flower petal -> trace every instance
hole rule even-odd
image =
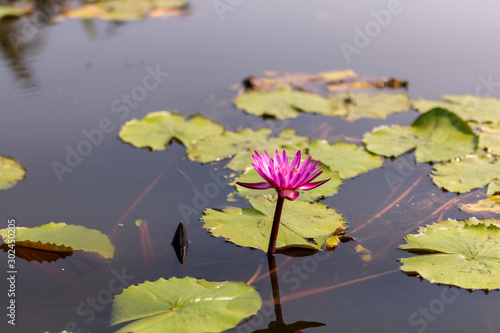
[[[294,157],[291,163],[290,168],[293,169],[297,169],[300,163],[301,159],[301,151],[299,150]]]
[[[299,193],[298,191],[289,189],[283,189],[278,191],[279,195],[287,199],[292,201],[296,199],[298,197]]]
[[[244,187],[252,189],[264,190],[265,189],[273,188],[274,187],[267,182],[253,183],[246,183],[236,182],[236,184],[237,184]]]
[[[312,182],[304,185],[298,188],[298,189],[303,190],[310,190],[315,188],[329,181],[331,179],[329,178],[324,180],[316,182]]]

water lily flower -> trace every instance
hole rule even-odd
[[[276,149],[273,161],[265,150],[261,156],[256,150],[252,158],[254,162],[252,165],[259,174],[266,181],[258,183],[245,183],[237,182],[238,185],[252,189],[264,189],[275,188],[280,196],[293,201],[297,198],[299,194],[298,190],[311,190],[327,182],[331,178],[316,182],[311,182],[322,173],[322,166],[318,168],[319,162],[312,163],[309,156],[301,165],[301,151],[297,152],[290,164],[287,153],[283,151],[281,156]]]
[[[301,152],[298,150],[291,163],[285,150],[280,155],[276,149],[273,161],[265,150],[261,156],[256,150],[252,158],[254,162],[252,165],[259,174],[265,181],[257,183],[245,183],[237,182],[238,185],[252,189],[262,190],[272,188],[276,189],[278,196],[273,222],[268,250],[268,256],[274,256],[282,209],[285,198],[291,201],[295,200],[299,194],[298,190],[311,190],[327,182],[330,178],[321,181],[313,182],[322,172],[322,166],[318,168],[319,162],[311,162],[311,157],[308,157],[301,165]]]

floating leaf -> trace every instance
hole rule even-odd
[[[331,179],[321,186],[311,190],[305,191],[299,191],[299,195],[297,199],[308,201],[315,201],[323,197],[331,196],[337,193],[342,182],[340,177],[338,171],[331,171],[326,165],[322,170],[322,174],[316,179],[313,181],[318,181],[329,178]],[[252,183],[262,182],[263,180],[261,176],[253,168],[235,179],[235,182]],[[242,186],[236,185],[238,192],[245,195],[257,195],[259,196],[269,194],[276,194],[276,189],[260,190],[253,190]]]
[[[322,72],[315,75],[314,74],[314,79],[320,79],[328,81],[338,81],[343,79],[356,77],[358,75],[353,71],[349,69],[347,70]]]
[[[348,94],[335,95],[330,98],[335,102],[339,109],[346,109],[347,111],[346,120],[353,121],[360,118],[385,118],[390,114],[410,109],[410,99],[406,94],[400,93],[393,94],[383,93],[372,94],[354,93],[346,93]]]
[[[311,142],[308,148],[310,154],[314,160],[318,160],[329,167],[332,171],[338,171],[340,178],[344,179],[354,177],[362,173],[367,173],[369,170],[380,167],[384,164],[384,159],[367,152],[364,148],[351,143],[341,142],[330,144],[323,140],[317,141]]]
[[[435,165],[431,177],[434,183],[438,186],[444,188],[448,191],[462,193],[467,192],[475,188],[480,188],[488,185],[487,194],[491,195],[498,191],[498,186],[500,182],[500,160],[496,157],[490,155],[482,157],[473,155],[446,163]]]
[[[291,248],[304,248],[318,250],[328,250],[327,243],[330,238],[334,236],[336,229],[345,230],[343,217],[334,210],[327,207],[323,204],[295,200],[286,202],[282,213],[276,248],[280,249]],[[215,237],[222,237],[238,245],[256,248],[267,252],[276,203],[261,196],[257,198],[248,198],[254,208],[245,208],[229,207],[222,211],[210,209],[205,210],[205,215],[201,218],[204,222],[204,228],[208,229]]]
[[[26,168],[22,165],[16,160],[12,158],[4,156],[0,156],[0,190],[8,189],[16,185],[18,181],[22,180],[26,173]]]
[[[464,211],[471,214],[482,214],[489,213],[500,214],[500,195],[496,195],[485,199],[482,199],[475,203],[465,204],[459,205],[459,208]]]
[[[202,138],[222,133],[224,130],[223,126],[200,115],[196,115],[186,121],[182,115],[174,114],[167,111],[158,111],[149,113],[142,120],[133,119],[124,124],[119,133],[119,137],[125,142],[129,143],[138,148],[149,147],[153,150],[166,150],[173,137],[180,141],[188,148]]]
[[[464,156],[475,151],[477,144],[477,137],[473,132],[469,125],[453,113],[445,109],[437,108],[429,111],[419,116],[413,123],[411,127],[397,126],[382,126],[373,130],[373,132],[365,134],[363,141],[366,145],[369,151],[385,156],[392,156],[396,157],[413,148],[416,149],[415,155],[417,162],[422,162],[445,161],[455,158]]]
[[[221,332],[236,326],[243,319],[256,313],[260,309],[262,302],[260,295],[252,286],[247,285],[243,282],[214,282],[186,277],[179,279],[174,277],[167,280],[162,279],[152,282],[147,281],[136,286],[129,287],[115,297],[111,319],[111,325],[134,321],[117,331],[117,333],[129,332],[170,333],[199,332]]]
[[[38,227],[29,228],[21,227],[15,227],[15,244],[18,246],[38,249],[47,251],[58,252],[83,251],[96,252],[107,258],[113,258],[114,248],[107,236],[96,230],[74,225],[68,225],[65,223],[57,223],[52,222]],[[4,242],[9,234],[9,229],[0,229],[0,236]]]
[[[407,243],[400,246],[401,249],[412,251],[424,251],[429,254],[400,259],[403,265],[401,269],[406,272],[415,272],[431,282],[448,284],[470,289],[495,289],[500,288],[500,225],[498,220],[487,220],[483,221],[473,218],[462,222],[454,220],[439,222],[421,229],[419,234],[407,236],[405,239]]]
[[[236,98],[234,102],[237,107],[243,109],[248,113],[259,116],[271,116],[280,119],[295,118],[299,116],[301,111],[306,112],[318,113],[332,115],[344,115],[346,111],[342,108],[338,108],[329,100],[317,94],[301,91],[277,90],[273,91],[253,91],[243,94]]]
[[[467,121],[486,122],[492,122],[496,124],[500,123],[500,99],[494,98],[484,98],[471,95],[442,95],[445,101],[422,100],[414,101],[413,104],[414,108],[420,111],[424,112],[436,107],[445,108],[455,113],[463,119]]]
[[[151,16],[174,15],[178,15],[189,6],[189,2],[181,0],[159,0],[147,1],[125,0],[105,0],[94,3],[85,5],[66,12],[66,16],[71,18],[86,19],[98,18],[102,20],[121,21],[140,20]]]
[[[488,153],[496,155],[500,155],[500,126],[488,126],[482,125],[477,127],[479,134],[479,139],[478,148],[485,149]]]
[[[226,167],[235,170],[244,170],[251,167],[252,161],[251,157],[255,150],[262,152],[266,149],[271,155],[276,150],[286,149],[295,152],[303,148],[309,139],[305,137],[296,136],[294,130],[284,130],[278,137],[268,138],[271,131],[270,129],[260,129],[256,132],[248,128],[238,132],[225,132],[220,135],[208,137],[194,145],[187,151],[189,159],[198,161],[204,163],[220,160],[225,158],[234,157]]]

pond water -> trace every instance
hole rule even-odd
[[[189,115],[199,113],[224,125],[227,129],[290,128],[307,137],[335,140],[343,136],[359,138],[373,127],[393,123],[409,125],[418,113],[407,110],[382,120],[359,120],[350,122],[334,117],[306,114],[290,121],[268,120],[245,114],[231,105],[236,92],[228,87],[249,75],[261,75],[266,70],[312,73],[350,68],[364,77],[397,77],[410,81],[409,96],[435,99],[442,93],[500,96],[500,44],[496,40],[500,31],[499,3],[493,0],[474,4],[466,1],[375,1],[355,3],[351,1],[224,1],[232,10],[217,12],[212,1],[191,0],[191,13],[187,16],[151,19],[127,23],[65,19],[49,25],[39,24],[19,48],[12,49],[9,31],[21,32],[26,21],[0,24],[1,51],[0,66],[0,154],[12,156],[28,167],[27,178],[9,190],[0,191],[1,226],[5,229],[8,219],[14,218],[18,226],[32,227],[55,221],[97,229],[110,236],[115,247],[115,257],[109,262],[89,253],[80,252],[56,261],[42,263],[17,258],[16,327],[7,324],[4,314],[0,324],[0,332],[59,332],[66,329],[76,332],[114,332],[117,328],[108,326],[112,303],[106,296],[117,293],[114,283],[120,288],[162,278],[190,276],[215,281],[247,281],[261,268],[253,284],[265,302],[260,312],[250,320],[229,332],[251,332],[265,329],[276,317],[265,253],[244,248],[211,236],[198,220],[204,208],[221,209],[228,205],[245,206],[245,202],[226,202],[234,186],[222,185],[217,194],[195,209],[200,213],[182,216],[181,203],[196,207],[196,192],[214,181],[210,174],[224,175],[225,161],[204,165],[186,159],[185,148],[175,142],[168,150],[153,152],[123,143],[117,136],[120,127],[131,118],[142,118],[150,111],[167,110]],[[499,292],[470,291],[434,284],[402,273],[397,258],[409,255],[397,249],[404,236],[415,229],[426,217],[457,194],[441,192],[426,175],[411,193],[386,213],[352,235],[358,241],[341,244],[335,252],[305,257],[276,256],[284,323],[303,321],[322,323],[321,327],[301,329],[310,332],[499,332]],[[385,163],[384,167],[343,182],[338,194],[321,201],[344,215],[350,231],[357,229],[432,169],[422,162],[407,172],[399,188],[391,189],[383,173],[398,172],[402,158],[414,165],[412,153]],[[109,130],[93,145],[88,155],[74,160],[68,172],[56,174],[53,162],[67,163],[68,151],[77,149],[88,133],[101,127],[103,119],[108,119]],[[183,266],[179,263],[169,243],[180,220],[184,220],[191,243]],[[147,266],[142,257],[136,219],[147,219],[155,260]],[[158,83],[143,98],[127,103],[126,96],[142,85],[147,74]],[[453,206],[441,217],[462,219],[470,216]],[[372,252],[372,260],[364,262],[355,249],[358,244]],[[5,300],[9,284],[1,278],[0,293]],[[373,28],[362,44],[357,34]],[[7,256],[3,254],[0,267],[7,272]],[[381,12],[392,8],[394,13],[381,18]],[[276,328],[268,332],[294,332]],[[345,51],[346,43],[357,51]]]

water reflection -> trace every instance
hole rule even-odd
[[[268,264],[273,294],[275,317],[276,315],[276,320],[272,321],[268,324],[268,328],[254,331],[254,333],[263,333],[267,332],[280,333],[293,333],[303,329],[319,327],[326,326],[326,324],[317,322],[301,321],[297,321],[291,324],[286,324],[283,319],[283,315],[281,305],[278,276],[277,271],[275,257],[273,256],[268,256]]]

